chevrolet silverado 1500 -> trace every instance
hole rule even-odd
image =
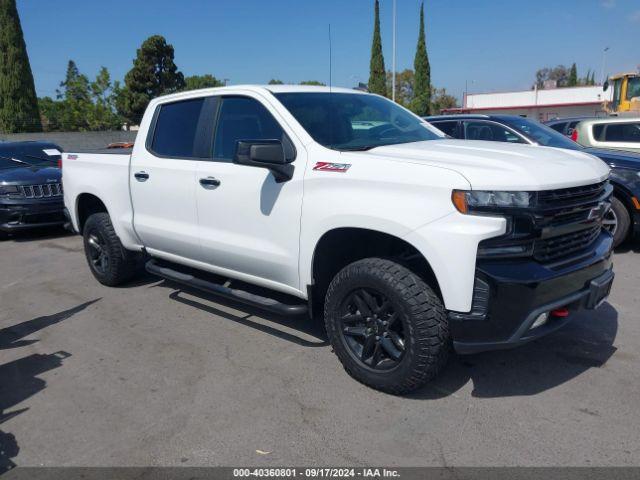
[[[144,263],[147,270],[164,278],[283,315],[322,314],[330,342],[347,372],[362,383],[390,393],[406,393],[424,384],[442,369],[450,352],[469,353],[515,346],[542,336],[564,325],[573,310],[597,307],[607,297],[612,283],[611,235],[602,228],[602,219],[610,205],[609,169],[601,160],[582,152],[535,146],[452,140],[409,111],[380,96],[345,89],[299,86],[237,86],[176,93],[150,101],[131,152],[63,154],[64,199],[71,224],[83,236],[87,261],[94,276],[104,285],[118,285],[130,279]]]

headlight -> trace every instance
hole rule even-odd
[[[530,192],[518,191],[473,191],[454,190],[452,194],[452,200],[454,205],[459,212],[466,214],[472,211],[480,209],[526,208],[531,206],[533,196]]]
[[[19,191],[18,187],[14,185],[0,185],[0,196],[16,195],[20,192]]]

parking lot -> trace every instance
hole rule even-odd
[[[157,278],[145,277],[124,288],[106,288],[94,280],[85,264],[81,238],[58,232],[18,237],[0,244],[0,437],[3,465],[38,466],[259,465],[363,465],[443,466],[464,465],[637,465],[640,460],[640,379],[639,248],[627,246],[615,254],[616,282],[609,302],[596,312],[579,313],[565,329],[519,349],[453,358],[442,376],[427,388],[407,397],[394,397],[369,389],[348,377],[327,344],[320,321],[284,320],[229,303],[221,303]]]

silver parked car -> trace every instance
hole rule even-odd
[[[591,147],[630,151],[640,153],[640,117],[607,117],[609,118],[592,119],[582,121],[575,126],[571,136],[572,139],[584,146]]]

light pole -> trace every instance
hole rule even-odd
[[[601,85],[604,85],[605,78],[604,80],[605,73],[606,52],[611,48],[610,47],[605,47],[603,51],[602,61],[601,80]]]
[[[396,0],[393,0],[392,27],[392,101],[395,102],[396,98]]]

